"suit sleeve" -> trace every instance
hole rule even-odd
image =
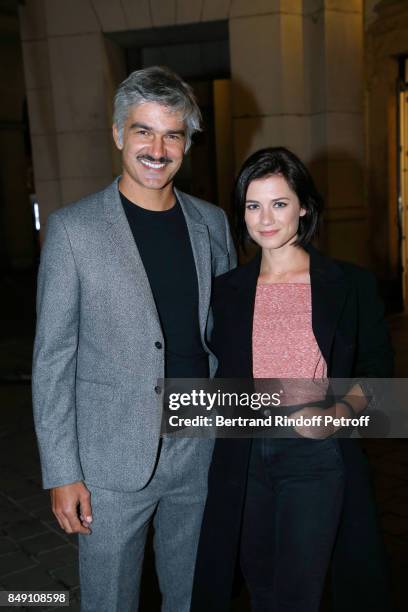
[[[43,246],[39,271],[37,295],[37,324],[33,360],[33,399],[34,419],[40,454],[44,488],[52,488],[84,479],[79,458],[77,431],[76,427],[75,382],[78,339],[80,285],[71,246],[64,223],[56,213],[49,217],[45,242]]]

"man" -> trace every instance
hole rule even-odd
[[[163,377],[205,377],[214,373],[217,361],[205,344],[212,276],[219,275],[235,265],[235,255],[224,211],[176,190],[172,183],[191,141],[191,134],[200,127],[200,113],[190,87],[168,69],[153,67],[132,73],[119,87],[115,99],[113,135],[123,161],[123,175],[104,190],[52,214],[48,220],[47,235],[42,254],[38,287],[38,320],[34,356],[33,387],[35,421],[41,457],[44,487],[51,489],[52,509],[64,531],[79,534],[81,605],[82,612],[124,612],[137,610],[141,569],[148,525],[152,518],[155,528],[155,558],[165,612],[189,612],[195,556],[207,486],[207,472],[212,450],[211,440],[160,438],[162,390],[157,381]]]

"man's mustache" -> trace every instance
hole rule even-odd
[[[139,160],[145,160],[154,163],[170,163],[173,161],[172,159],[167,157],[168,156],[163,156],[159,158],[155,158],[149,155],[141,155],[136,157]]]

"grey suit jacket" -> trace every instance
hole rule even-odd
[[[116,180],[104,190],[57,211],[49,217],[38,278],[37,325],[33,366],[33,398],[35,425],[39,444],[44,488],[50,488],[81,480],[112,490],[139,490],[148,482],[154,468],[160,435],[161,395],[156,392],[157,381],[164,376],[164,350],[156,347],[158,341],[164,346],[163,335],[150,285],[121,203]],[[236,256],[225,214],[220,208],[180,192],[176,192],[186,219],[197,272],[199,291],[199,319],[202,342],[209,355],[210,374],[214,374],[217,362],[206,343],[206,332],[210,323],[209,308],[212,277],[224,273],[236,265]]]

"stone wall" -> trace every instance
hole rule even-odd
[[[29,180],[28,163],[24,137],[24,116],[25,88],[18,18],[16,13],[3,11],[0,15],[0,61],[2,68],[2,77],[0,81],[0,268],[25,268],[31,265],[33,257],[34,236],[28,185]]]

